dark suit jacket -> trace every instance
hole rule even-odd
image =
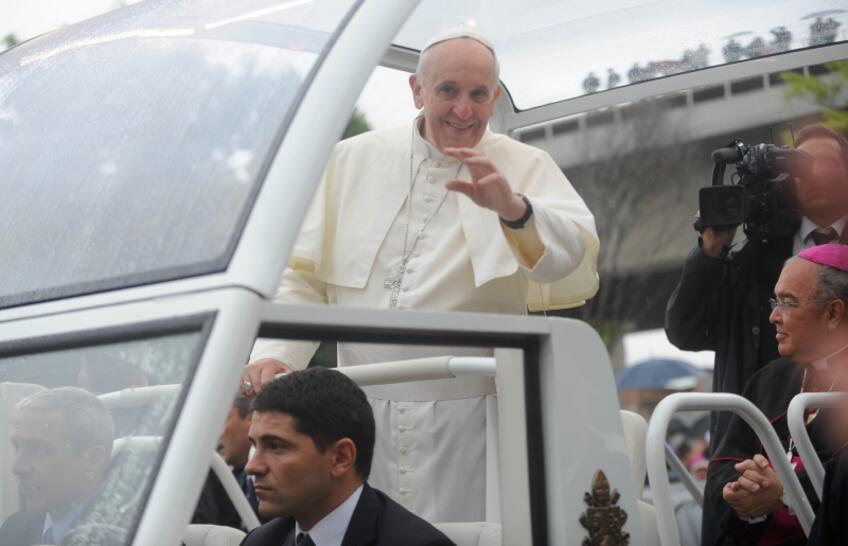
[[[698,245],[690,253],[685,262],[681,279],[671,296],[666,308],[665,329],[669,341],[678,348],[689,351],[711,350],[715,352],[713,379],[713,391],[740,394],[755,373],[779,357],[774,326],[768,321],[771,311],[768,303],[785,260],[792,256],[793,238],[785,238],[762,244],[752,244],[746,240],[734,245],[720,259],[707,256]],[[717,445],[729,425],[730,412],[713,412],[711,423],[711,444]]]
[[[427,522],[407,510],[380,491],[373,489],[366,482],[342,542],[342,546],[456,546],[451,540]],[[293,546],[295,522],[292,518],[276,518],[249,533],[242,542],[242,546]]]
[[[32,513],[21,510],[8,517],[0,529],[0,546],[30,546],[42,543],[43,530],[45,517],[45,513]]]

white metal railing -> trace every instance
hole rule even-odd
[[[164,398],[177,395],[182,387],[180,384],[166,384],[160,385],[131,388],[99,395],[98,398],[104,406],[108,409],[135,407],[147,405]]]
[[[670,446],[666,442],[665,449],[666,461],[673,472],[677,475],[681,482],[699,506],[703,508],[704,502],[704,492],[701,486],[699,486],[685,466]]]
[[[795,396],[790,403],[787,414],[787,422],[790,434],[794,441],[799,455],[804,463],[804,467],[816,493],[820,500],[822,497],[823,485],[825,474],[824,467],[813,445],[805,425],[805,413],[808,408],[818,408],[831,407],[846,401],[846,393],[839,393],[830,392],[826,393],[801,393]]]
[[[495,377],[496,373],[495,357],[464,357],[440,356],[424,358],[348,366],[335,368],[340,372],[345,374],[360,386],[382,385],[424,380],[447,379],[462,376],[476,376]]]
[[[260,526],[260,523],[250,504],[232,472],[229,467],[223,459],[218,453],[213,451],[210,461],[210,465],[212,470],[218,478],[242,521],[248,531]]]
[[[814,517],[814,513],[797,477],[785,455],[780,440],[766,417],[748,400],[738,395],[725,393],[675,393],[666,397],[656,406],[649,424],[646,449],[648,475],[652,490],[660,538],[662,546],[676,546],[681,544],[675,518],[666,463],[666,437],[669,424],[674,414],[680,411],[706,410],[715,411],[729,411],[735,413],[749,425],[760,440],[771,463],[788,496],[791,507],[797,516],[804,532],[808,536]]]
[[[252,530],[260,525],[259,521],[231,470],[223,459],[218,453],[213,451],[210,460],[210,467],[222,485],[237,513],[248,531]],[[128,449],[148,449],[158,451],[163,440],[161,436],[126,436],[115,440],[112,452],[113,457],[122,451]]]

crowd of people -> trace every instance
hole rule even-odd
[[[627,79],[631,84],[680,73],[706,68],[711,65],[710,58],[710,48],[701,43],[697,48],[687,49],[678,58],[650,61],[643,64],[634,63],[627,72]],[[786,52],[792,48],[793,34],[786,26],[780,26],[770,30],[772,36],[768,39],[755,35],[747,44],[737,40],[738,35],[732,35],[720,50],[725,62],[729,63]],[[797,47],[826,45],[837,41],[839,30],[842,24],[832,17],[823,18],[819,16],[809,26],[809,35],[805,43]],[[623,78],[612,68],[608,68],[605,86],[600,77],[593,71],[586,76],[582,83],[583,91],[588,94],[617,87],[621,84]],[[738,34],[751,34],[744,32]]]

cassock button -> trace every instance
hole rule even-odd
[[[760,328],[756,326],[752,328],[752,332],[755,336],[760,334]]]

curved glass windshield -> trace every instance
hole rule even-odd
[[[695,2],[630,0],[559,2],[540,0],[520,2],[469,0],[424,0],[395,39],[396,44],[418,50],[440,29],[457,24],[477,27],[492,40],[500,57],[501,75],[517,108],[522,110],[620,86],[732,62],[848,40],[848,8],[839,0],[770,0]]]
[[[128,336],[117,332],[109,341],[100,333],[100,340],[84,347],[45,349],[50,340],[40,340],[28,347],[41,352],[0,357],[0,539],[0,544],[33,544],[94,545],[113,546],[130,544],[176,419],[187,386],[202,349],[205,333],[200,322],[196,327],[177,327],[178,333],[139,339],[139,331]]]
[[[0,307],[225,270],[266,165],[312,71],[355,0],[204,2],[147,2],[27,42],[0,57],[0,192]]]

